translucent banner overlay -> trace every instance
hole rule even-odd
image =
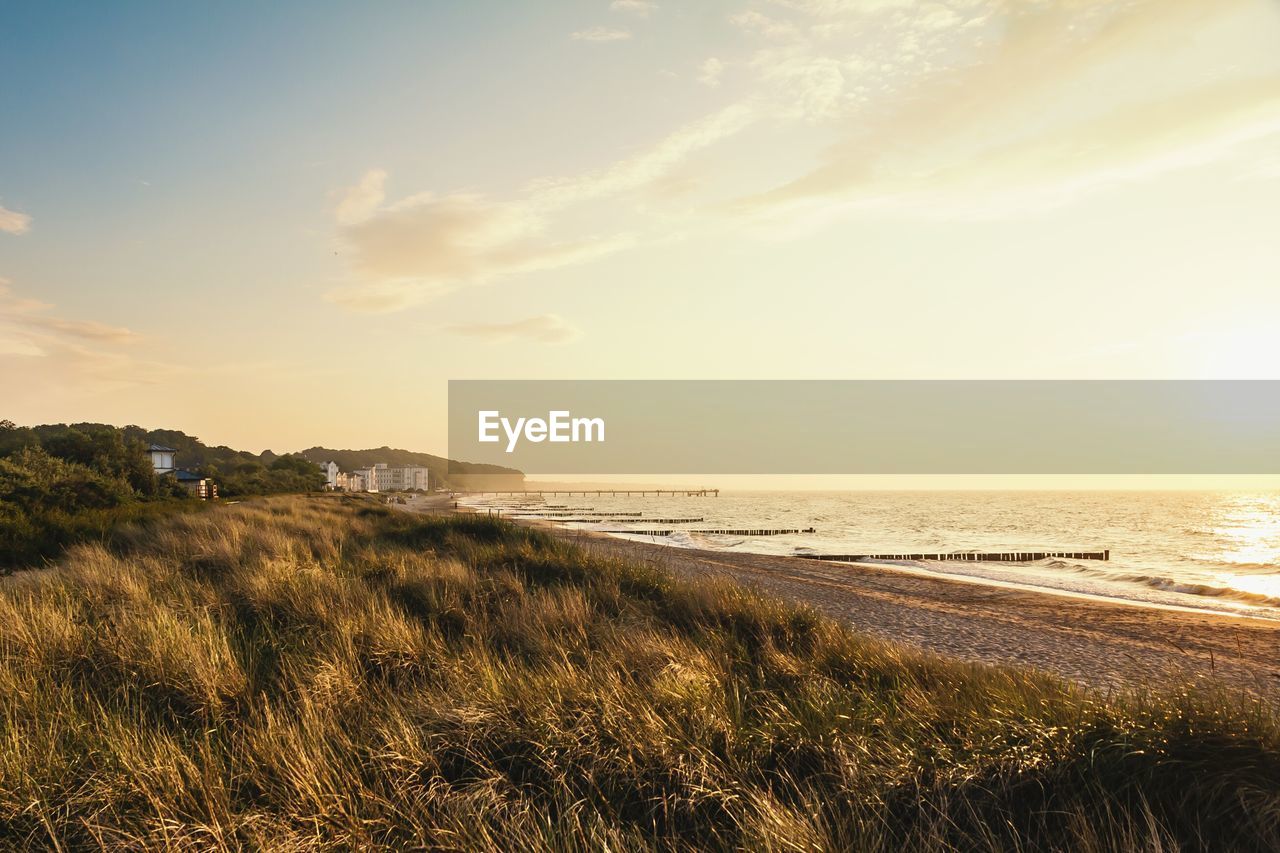
[[[541,474],[1280,474],[1280,380],[1198,381],[612,381],[454,380],[449,383],[449,458]],[[471,464],[453,473],[476,472]]]

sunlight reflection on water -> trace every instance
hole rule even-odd
[[[1137,600],[1280,617],[1280,492],[1124,492],[1118,491],[862,492],[722,492],[720,498],[591,496],[548,500],[580,511],[641,513],[648,518],[699,517],[700,522],[659,526],[677,531],[666,537],[635,537],[670,546],[787,555],[799,553],[849,554],[960,551],[1086,551],[1111,549],[1110,562],[1054,559],[1024,563],[932,562],[923,565],[935,572]],[[699,529],[760,527],[817,528],[813,534],[750,537],[702,534]],[[659,525],[632,518],[598,523],[572,523],[570,527],[601,530],[645,529]],[[475,504],[519,507],[520,499],[472,499]],[[537,501],[524,501],[524,511],[537,511]]]

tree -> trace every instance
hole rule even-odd
[[[30,428],[16,426],[14,422],[8,419],[0,420],[0,457],[6,457],[28,446],[39,442]]]
[[[124,481],[100,473],[87,466],[53,456],[39,446],[31,446],[0,461],[0,500],[31,514],[53,511],[72,513],[83,510],[113,507],[132,499],[132,491]]]

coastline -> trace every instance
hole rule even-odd
[[[547,521],[518,521],[602,555],[647,562],[688,578],[728,578],[810,606],[858,631],[957,660],[1038,669],[1079,684],[1108,691],[1131,691],[1158,684],[1241,691],[1280,702],[1280,669],[1275,650],[1280,648],[1280,623],[1263,619],[994,585],[871,563],[828,563],[795,557],[676,548],[565,528]]]
[[[952,658],[971,662],[1036,668],[1090,687],[1128,691],[1156,683],[1194,684],[1206,688],[1233,688],[1280,701],[1280,624],[1266,619],[1153,607],[1142,604],[1010,588],[907,571],[880,564],[819,563],[801,558],[679,549],[548,527],[554,534],[595,552],[657,564],[685,577],[728,577],[810,605],[862,632]]]

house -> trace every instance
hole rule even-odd
[[[335,487],[343,491],[354,492],[361,492],[368,491],[367,480],[362,472],[342,472],[337,475],[335,482]]]
[[[330,461],[316,463],[326,478],[325,488],[330,490],[338,488],[338,478],[340,471],[339,467],[336,462]]]
[[[150,444],[148,450],[156,475],[172,473],[176,468],[176,449],[156,444]]]
[[[218,495],[216,483],[212,479],[206,478],[192,472],[177,468],[173,473],[179,484],[185,487],[193,496],[203,500],[216,499]]]
[[[176,468],[176,449],[152,443],[148,448],[154,471],[157,476],[171,476],[191,494],[199,499],[206,500],[217,498],[217,485],[213,480],[187,470]]]

